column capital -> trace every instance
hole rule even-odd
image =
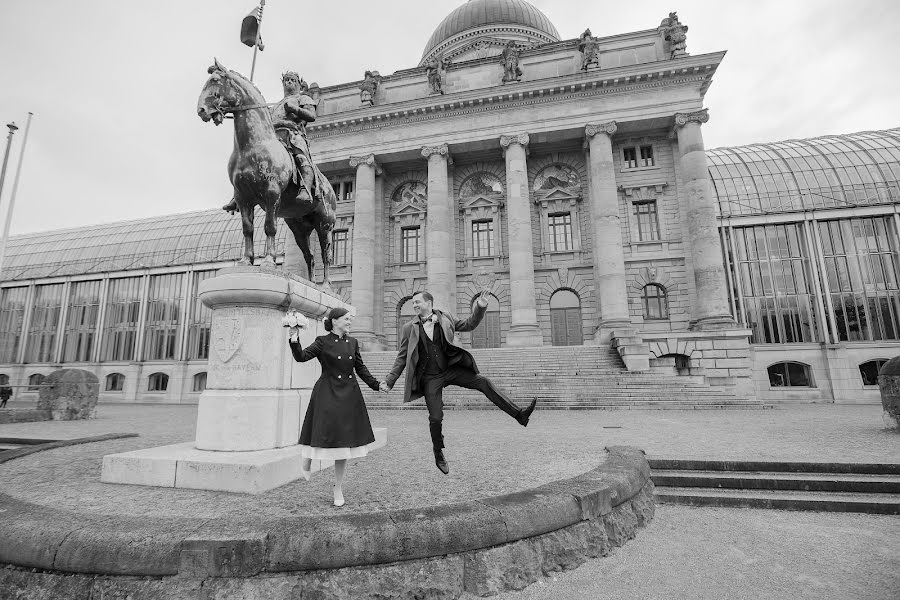
[[[611,137],[617,130],[617,123],[613,121],[596,124],[587,124],[585,128],[585,134],[588,138],[592,138],[599,133],[604,133]]]
[[[358,156],[350,156],[349,163],[352,168],[355,168],[362,164],[366,164],[373,167],[377,173],[381,173],[381,168],[376,159],[374,154],[368,154],[370,155]]]
[[[674,117],[676,128],[680,128],[691,122],[695,122],[701,125],[709,121],[708,109],[705,108],[700,110],[688,113],[675,113]]]
[[[511,144],[518,144],[526,148],[529,144],[530,138],[528,133],[519,133],[521,134],[505,135],[501,135],[500,140],[500,144],[503,149],[507,150]]]
[[[425,158],[429,158],[434,155],[446,157],[448,164],[452,164],[452,156],[449,151],[449,146],[445,143],[433,146],[423,146],[420,151]]]

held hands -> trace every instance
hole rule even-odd
[[[379,385],[379,391],[386,394],[386,393],[390,392],[390,388],[388,386],[386,382],[382,381]]]

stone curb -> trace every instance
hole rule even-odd
[[[231,594],[256,582],[283,583],[258,597],[281,598],[276,589],[323,586],[335,592],[336,577],[391,580],[391,585],[437,587],[423,596],[410,592],[410,597],[455,597],[465,589],[482,595],[527,586],[543,573],[576,566],[589,557],[600,556],[634,536],[636,529],[653,518],[654,504],[649,465],[642,451],[629,447],[609,447],[605,462],[585,474],[522,492],[451,505],[340,516],[234,522],[77,515],[25,503],[0,494],[0,508],[6,512],[0,520],[0,562],[12,566],[0,572],[0,591],[4,580],[21,582],[21,567],[50,571],[41,577],[61,576],[57,572],[126,576],[92,578],[98,586],[128,586],[135,576],[170,576],[156,582],[162,594],[147,597],[194,597],[185,586],[199,581],[208,592],[210,585],[229,587]],[[435,579],[429,581],[420,575],[432,571]]]

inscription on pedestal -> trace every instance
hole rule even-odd
[[[254,307],[228,307],[217,310],[214,314],[210,340],[214,350],[210,355],[209,368],[209,387],[213,389],[254,389],[278,387],[281,345],[272,344],[273,336],[282,333],[278,311]]]

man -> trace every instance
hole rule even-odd
[[[412,304],[417,316],[402,327],[398,355],[391,370],[379,388],[384,392],[389,391],[406,368],[404,403],[424,396],[429,414],[429,423],[436,466],[445,474],[449,474],[449,466],[443,454],[442,420],[443,416],[442,388],[451,385],[478,390],[499,408],[517,420],[522,426],[526,426],[536,404],[535,398],[525,410],[519,408],[488,379],[480,374],[471,353],[454,344],[455,332],[466,332],[476,328],[484,316],[488,303],[489,290],[484,288],[473,306],[473,314],[466,320],[456,320],[449,314],[433,309],[433,296],[426,291],[413,295]]]
[[[5,408],[8,400],[12,395],[12,389],[9,384],[9,379],[8,375],[4,374],[0,374],[0,408]]]
[[[296,199],[302,204],[312,205],[313,199],[320,196],[306,132],[306,123],[316,121],[316,102],[307,94],[308,86],[296,72],[290,71],[281,76],[285,97],[271,108],[274,128],[279,139],[294,158],[300,176],[298,184],[300,189]],[[233,212],[238,209],[236,201],[232,199],[229,203],[223,206],[223,210]]]

